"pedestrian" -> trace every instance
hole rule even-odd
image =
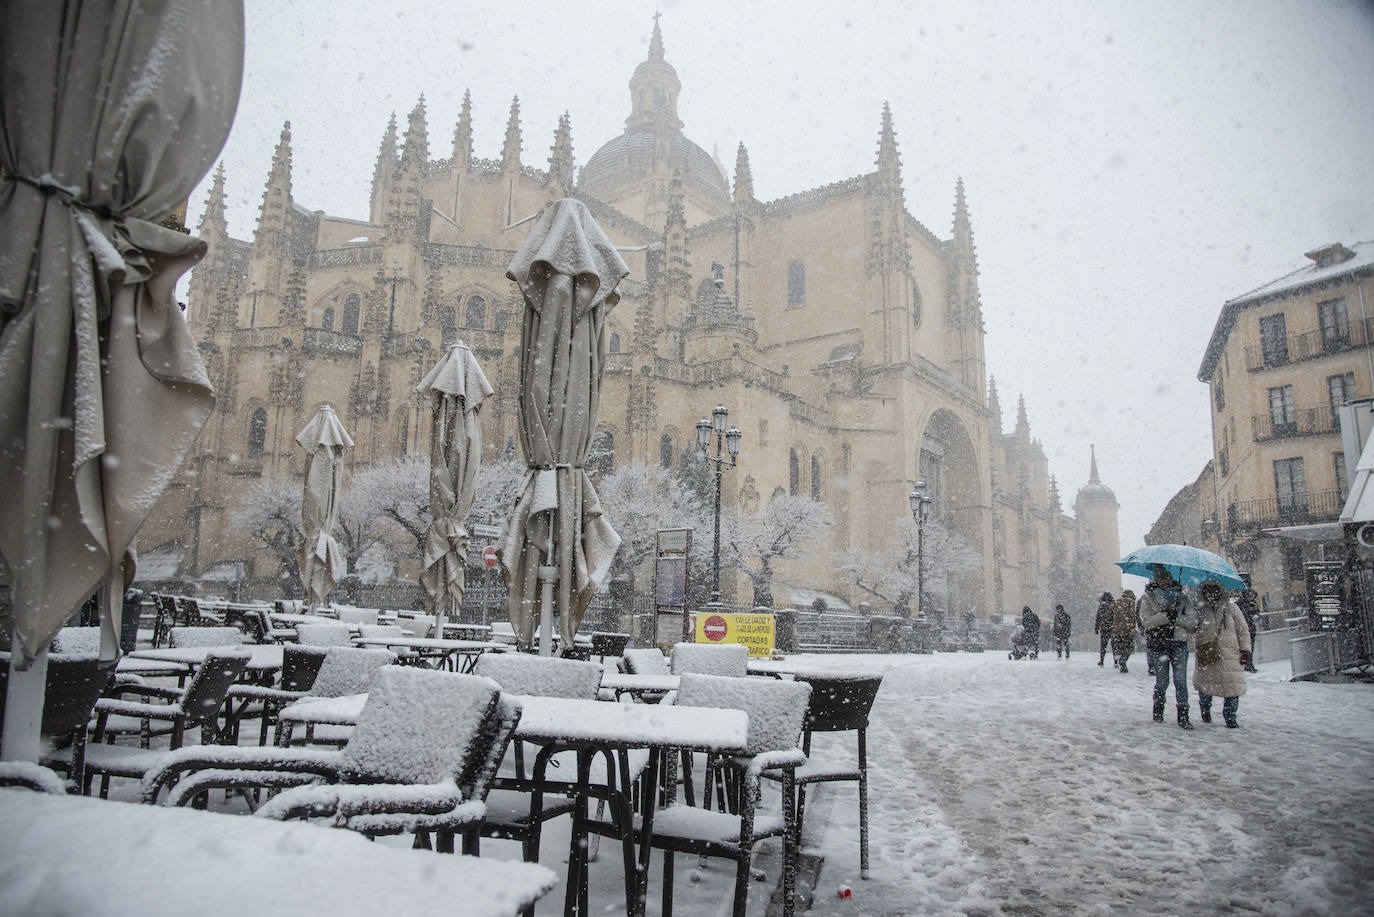
[[[1157,587],[1152,579],[1146,585],[1141,596],[1137,601],[1134,625],[1136,635],[1144,634],[1145,629],[1141,620],[1141,608],[1147,595]],[[1156,654],[1150,647],[1148,641],[1145,642],[1145,651],[1148,674],[1153,678],[1156,674]]]
[[[1244,662],[1244,671],[1253,673],[1257,671],[1253,663],[1253,658],[1257,649],[1257,624],[1259,613],[1259,606],[1257,593],[1247,586],[1240,593],[1235,601],[1245,621],[1249,635],[1251,648],[1250,657]]]
[[[1069,659],[1069,642],[1071,634],[1072,621],[1070,616],[1065,610],[1063,604],[1056,604],[1052,631],[1056,649],[1057,658]]]
[[[1126,589],[1121,593],[1121,597],[1113,603],[1110,630],[1112,637],[1112,647],[1114,662],[1122,673],[1127,673],[1127,662],[1132,654],[1135,642],[1137,614],[1136,609],[1136,598],[1132,590]]]
[[[1187,683],[1187,668],[1189,653],[1189,641],[1197,628],[1197,614],[1181,588],[1164,565],[1154,564],[1154,578],[1155,588],[1147,591],[1142,601],[1141,618],[1147,639],[1147,645],[1155,654],[1155,684],[1153,694],[1153,720],[1162,722],[1171,671],[1174,686],[1178,725],[1185,729],[1193,729],[1190,719],[1190,699]]]
[[[1038,654],[1040,643],[1041,620],[1028,605],[1023,607],[1022,616],[1022,626],[1025,639],[1025,646],[1030,659],[1038,659]]]
[[[1108,648],[1112,648],[1114,663],[1114,667],[1118,666],[1118,659],[1112,639],[1113,609],[1114,600],[1110,592],[1104,591],[1100,597],[1095,618],[1094,633],[1099,635],[1100,641],[1099,666],[1103,666]]]
[[[1242,612],[1236,603],[1229,599],[1222,584],[1214,580],[1206,580],[1200,588],[1199,621],[1196,635],[1197,655],[1194,679],[1199,698],[1200,715],[1203,723],[1211,723],[1212,696],[1224,697],[1222,715],[1227,728],[1238,728],[1237,714],[1240,696],[1246,692],[1245,665],[1250,662],[1252,645]]]

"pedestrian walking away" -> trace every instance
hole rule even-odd
[[[1193,728],[1190,719],[1190,700],[1187,683],[1187,669],[1189,654],[1189,641],[1197,628],[1197,614],[1178,583],[1163,565],[1156,564],[1154,570],[1154,589],[1148,590],[1141,603],[1141,621],[1147,637],[1147,647],[1154,652],[1155,684],[1153,694],[1153,719],[1161,723],[1171,674],[1174,686],[1178,726],[1189,730]]]
[[[1022,625],[1026,650],[1030,659],[1037,659],[1040,643],[1041,620],[1028,605],[1023,607],[1022,616]]]
[[[1228,728],[1239,728],[1237,716],[1240,696],[1246,692],[1245,666],[1251,661],[1251,642],[1244,616],[1237,603],[1229,599],[1221,583],[1210,579],[1201,585],[1196,637],[1197,653],[1194,681],[1199,697],[1200,717],[1204,723],[1210,723],[1213,696],[1223,696],[1223,720]]]
[[[1103,667],[1107,651],[1111,647],[1113,655],[1114,667],[1118,666],[1118,659],[1112,639],[1112,631],[1113,618],[1112,607],[1114,603],[1113,597],[1110,592],[1103,592],[1100,597],[1094,624],[1094,633],[1099,635],[1100,641],[1098,665]]]
[[[1253,663],[1253,658],[1257,650],[1257,620],[1260,612],[1257,593],[1252,589],[1247,587],[1239,593],[1235,601],[1243,616],[1246,624],[1250,640],[1250,658],[1244,662],[1244,672],[1258,672]]]
[[[1071,634],[1072,620],[1062,604],[1057,604],[1055,608],[1052,631],[1056,649],[1057,658],[1068,659],[1070,650],[1069,642]]]
[[[1127,673],[1127,662],[1134,649],[1137,624],[1136,597],[1132,590],[1125,589],[1111,607],[1111,621],[1112,647],[1114,662],[1121,673]]]

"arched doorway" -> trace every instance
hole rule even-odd
[[[987,513],[981,479],[979,462],[966,426],[954,411],[943,408],[934,411],[927,423],[920,445],[917,474],[926,484],[931,503],[928,530],[930,551],[928,555],[927,600],[938,612],[959,617],[973,610],[981,617],[990,611],[984,589],[984,520]]]

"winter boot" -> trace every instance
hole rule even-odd
[[[1201,708],[1200,714],[1200,718],[1202,722],[1210,724],[1212,721],[1210,708]]]
[[[1191,730],[1194,728],[1190,721],[1189,714],[1189,707],[1186,705],[1177,705],[1177,714],[1178,724],[1182,729]]]
[[[1152,715],[1155,722],[1163,723],[1164,715],[1165,701],[1162,699],[1156,699],[1153,704],[1153,711]]]
[[[1225,718],[1225,724],[1227,728],[1238,729],[1239,725],[1237,720],[1235,717]]]

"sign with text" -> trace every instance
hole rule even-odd
[[[695,643],[737,643],[747,646],[751,657],[769,657],[775,645],[775,615],[760,613],[719,613],[700,608],[695,616]]]

